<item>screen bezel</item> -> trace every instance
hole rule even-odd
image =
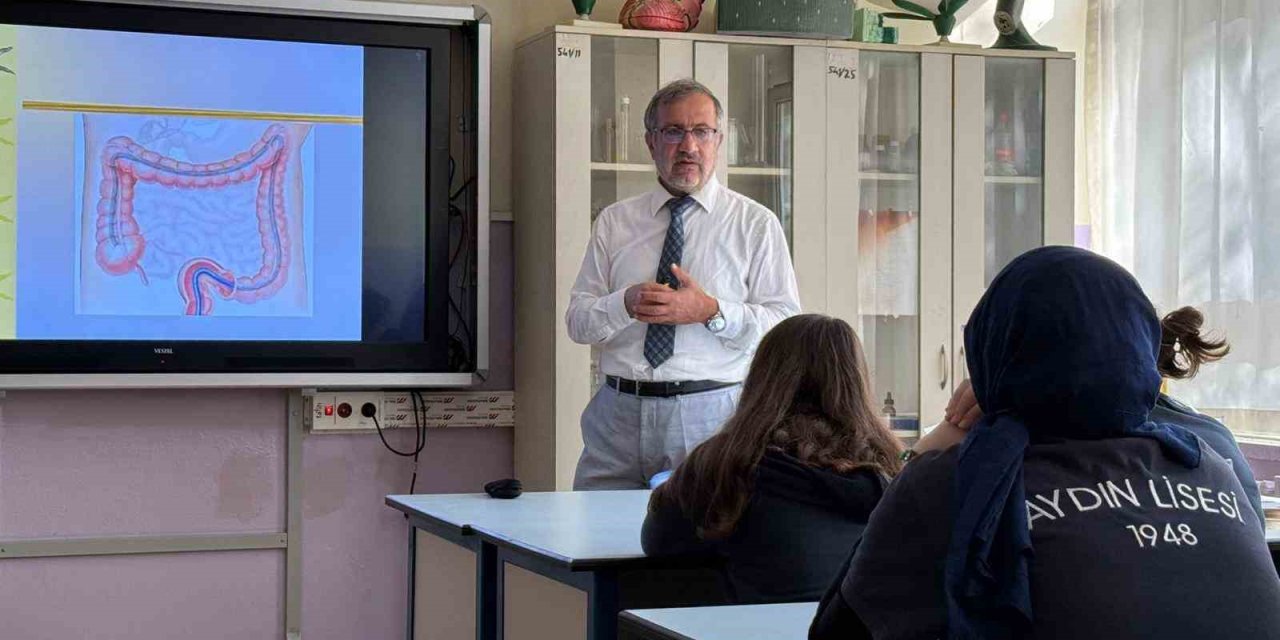
[[[433,301],[448,295],[448,185],[432,183],[447,181],[449,152],[450,44],[448,27],[391,21],[290,15],[168,6],[148,6],[63,0],[13,0],[0,7],[0,23],[7,24],[154,33],[420,49],[429,52],[431,80],[429,102],[426,185],[427,239],[424,341],[408,343],[269,341],[117,340],[0,340],[0,374],[135,373],[394,373],[448,373],[448,305]]]

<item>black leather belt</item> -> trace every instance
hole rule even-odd
[[[624,394],[646,397],[667,397],[709,391],[733,386],[740,383],[707,380],[662,382],[636,381],[610,375],[606,377],[606,381],[609,386]]]

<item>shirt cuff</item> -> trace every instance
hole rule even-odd
[[[745,307],[744,303],[738,302],[731,302],[721,299],[717,299],[719,310],[725,321],[725,326],[723,330],[715,334],[719,338],[732,340],[742,334],[745,312]]]
[[[635,319],[630,316],[626,309],[625,302],[625,296],[628,289],[624,288],[604,296],[604,303],[603,307],[606,312],[611,330],[611,335],[624,329],[636,321]]]

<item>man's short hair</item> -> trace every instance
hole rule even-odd
[[[657,112],[659,107],[691,95],[700,94],[709,97],[714,105],[716,115],[717,127],[723,129],[724,112],[721,103],[711,90],[701,83],[695,80],[686,78],[674,81],[660,88],[652,97],[645,111],[644,118],[644,124],[647,131],[655,131],[658,125],[657,118]]]

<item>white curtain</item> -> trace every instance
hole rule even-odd
[[[1181,305],[1193,305],[1205,312],[1208,327],[1232,342],[1232,354],[1190,383],[1176,385],[1173,393],[1201,408],[1280,410],[1280,0],[1089,0],[1089,34],[1085,59],[1088,180],[1093,248],[1133,270],[1162,314]]]

